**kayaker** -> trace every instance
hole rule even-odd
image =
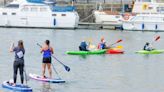
[[[45,78],[46,78],[45,74],[46,66],[47,66],[49,73],[49,77],[52,78],[52,74],[51,63],[51,56],[54,52],[53,48],[50,46],[50,41],[48,40],[47,39],[41,49],[41,53],[43,53],[43,57],[42,66],[42,77]]]
[[[104,39],[105,38],[101,38],[101,41],[98,45],[98,49],[107,49],[108,48]]]
[[[149,51],[154,50],[152,45],[148,42],[146,42],[146,44],[144,46],[143,50]]]
[[[88,50],[88,46],[86,42],[86,41],[82,41],[80,44],[79,49],[81,51],[90,51]]]
[[[17,74],[18,68],[19,70],[21,80],[21,84],[23,85],[24,79],[23,70],[24,72],[24,57],[25,51],[23,43],[23,41],[21,40],[18,41],[18,46],[16,47],[14,47],[14,43],[12,44],[10,48],[10,52],[15,52],[15,58],[13,66],[14,71],[13,75],[14,73],[13,77],[14,83],[11,85],[16,86]]]

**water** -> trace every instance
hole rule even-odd
[[[32,73],[41,74],[41,63],[42,57],[38,50],[40,50],[36,43],[43,43],[47,39],[51,40],[51,44],[55,49],[55,56],[71,68],[71,72],[66,72],[60,64],[54,60],[56,68],[62,78],[67,82],[63,84],[48,84],[32,80],[28,81],[28,85],[32,87],[35,92],[110,92],[163,92],[164,88],[163,89],[164,81],[164,62],[163,54],[155,55],[145,55],[135,54],[134,52],[138,50],[142,49],[145,42],[153,40],[155,36],[160,35],[161,37],[160,41],[154,43],[154,46],[159,49],[164,48],[164,36],[163,38],[164,33],[142,32],[125,32],[106,30],[65,30],[43,29],[26,29],[20,28],[22,29],[12,28],[0,28],[0,73],[0,84],[4,81],[12,78],[12,68],[14,58],[14,54],[9,52],[10,43],[15,41],[15,45],[20,38],[24,41],[26,52],[25,59],[26,69],[27,73]],[[66,55],[65,52],[69,50],[78,50],[78,46],[80,42],[85,39],[91,40],[93,44],[97,44],[101,37],[105,37],[107,43],[113,43],[119,39],[123,39],[123,42],[118,44],[124,47],[125,54],[121,55],[92,55],[84,57],[78,56]],[[5,89],[1,88],[0,89],[3,92],[8,92],[10,91]],[[56,77],[55,72],[53,72],[53,76]],[[20,82],[20,79],[18,75],[18,82]]]

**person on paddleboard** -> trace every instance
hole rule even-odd
[[[18,46],[16,47],[14,47],[14,43],[13,42],[10,48],[10,52],[15,52],[15,58],[13,66],[14,71],[13,75],[14,73],[13,78],[14,81],[13,86],[15,86],[16,85],[17,75],[18,68],[19,70],[21,80],[21,84],[23,85],[24,79],[24,74],[23,76],[24,68],[24,57],[25,51],[23,43],[23,41],[21,40],[18,41]]]
[[[42,66],[42,74],[43,78],[47,78],[45,76],[45,72],[47,66],[49,73],[49,77],[52,78],[52,74],[51,63],[51,55],[54,54],[54,50],[53,49],[50,45],[50,41],[48,40],[47,39],[41,49],[41,53],[43,53],[43,57]]]
[[[86,42],[86,41],[82,41],[80,44],[79,49],[81,51],[90,51],[88,50],[88,46]]]
[[[99,43],[97,48],[100,49],[107,49],[108,47],[107,46],[104,38],[101,38],[101,42]]]
[[[144,46],[143,50],[150,51],[154,50],[153,46],[148,42],[146,42],[146,44]]]

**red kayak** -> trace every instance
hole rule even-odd
[[[123,54],[124,52],[124,51],[117,49],[108,49],[107,51],[106,49],[106,54]]]

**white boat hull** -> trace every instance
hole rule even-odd
[[[121,19],[122,21],[122,16],[121,15],[109,14],[104,13],[106,12],[100,11],[94,11],[95,21],[96,23],[109,24],[121,25],[122,24]]]
[[[126,30],[136,30],[151,31],[164,31],[164,22],[163,18],[164,20],[164,15],[162,14],[138,14],[137,16],[133,16],[135,17],[131,19],[133,20],[125,21],[123,21],[123,29]]]
[[[30,27],[47,28],[76,28],[78,27],[79,17],[78,13],[75,11],[67,11],[63,12],[59,11],[54,11],[47,5],[43,3],[39,4],[40,3],[30,3],[24,0],[19,0],[21,1],[14,1],[8,5],[19,5],[19,7],[14,8],[10,7],[0,8],[0,26],[5,27]]]

